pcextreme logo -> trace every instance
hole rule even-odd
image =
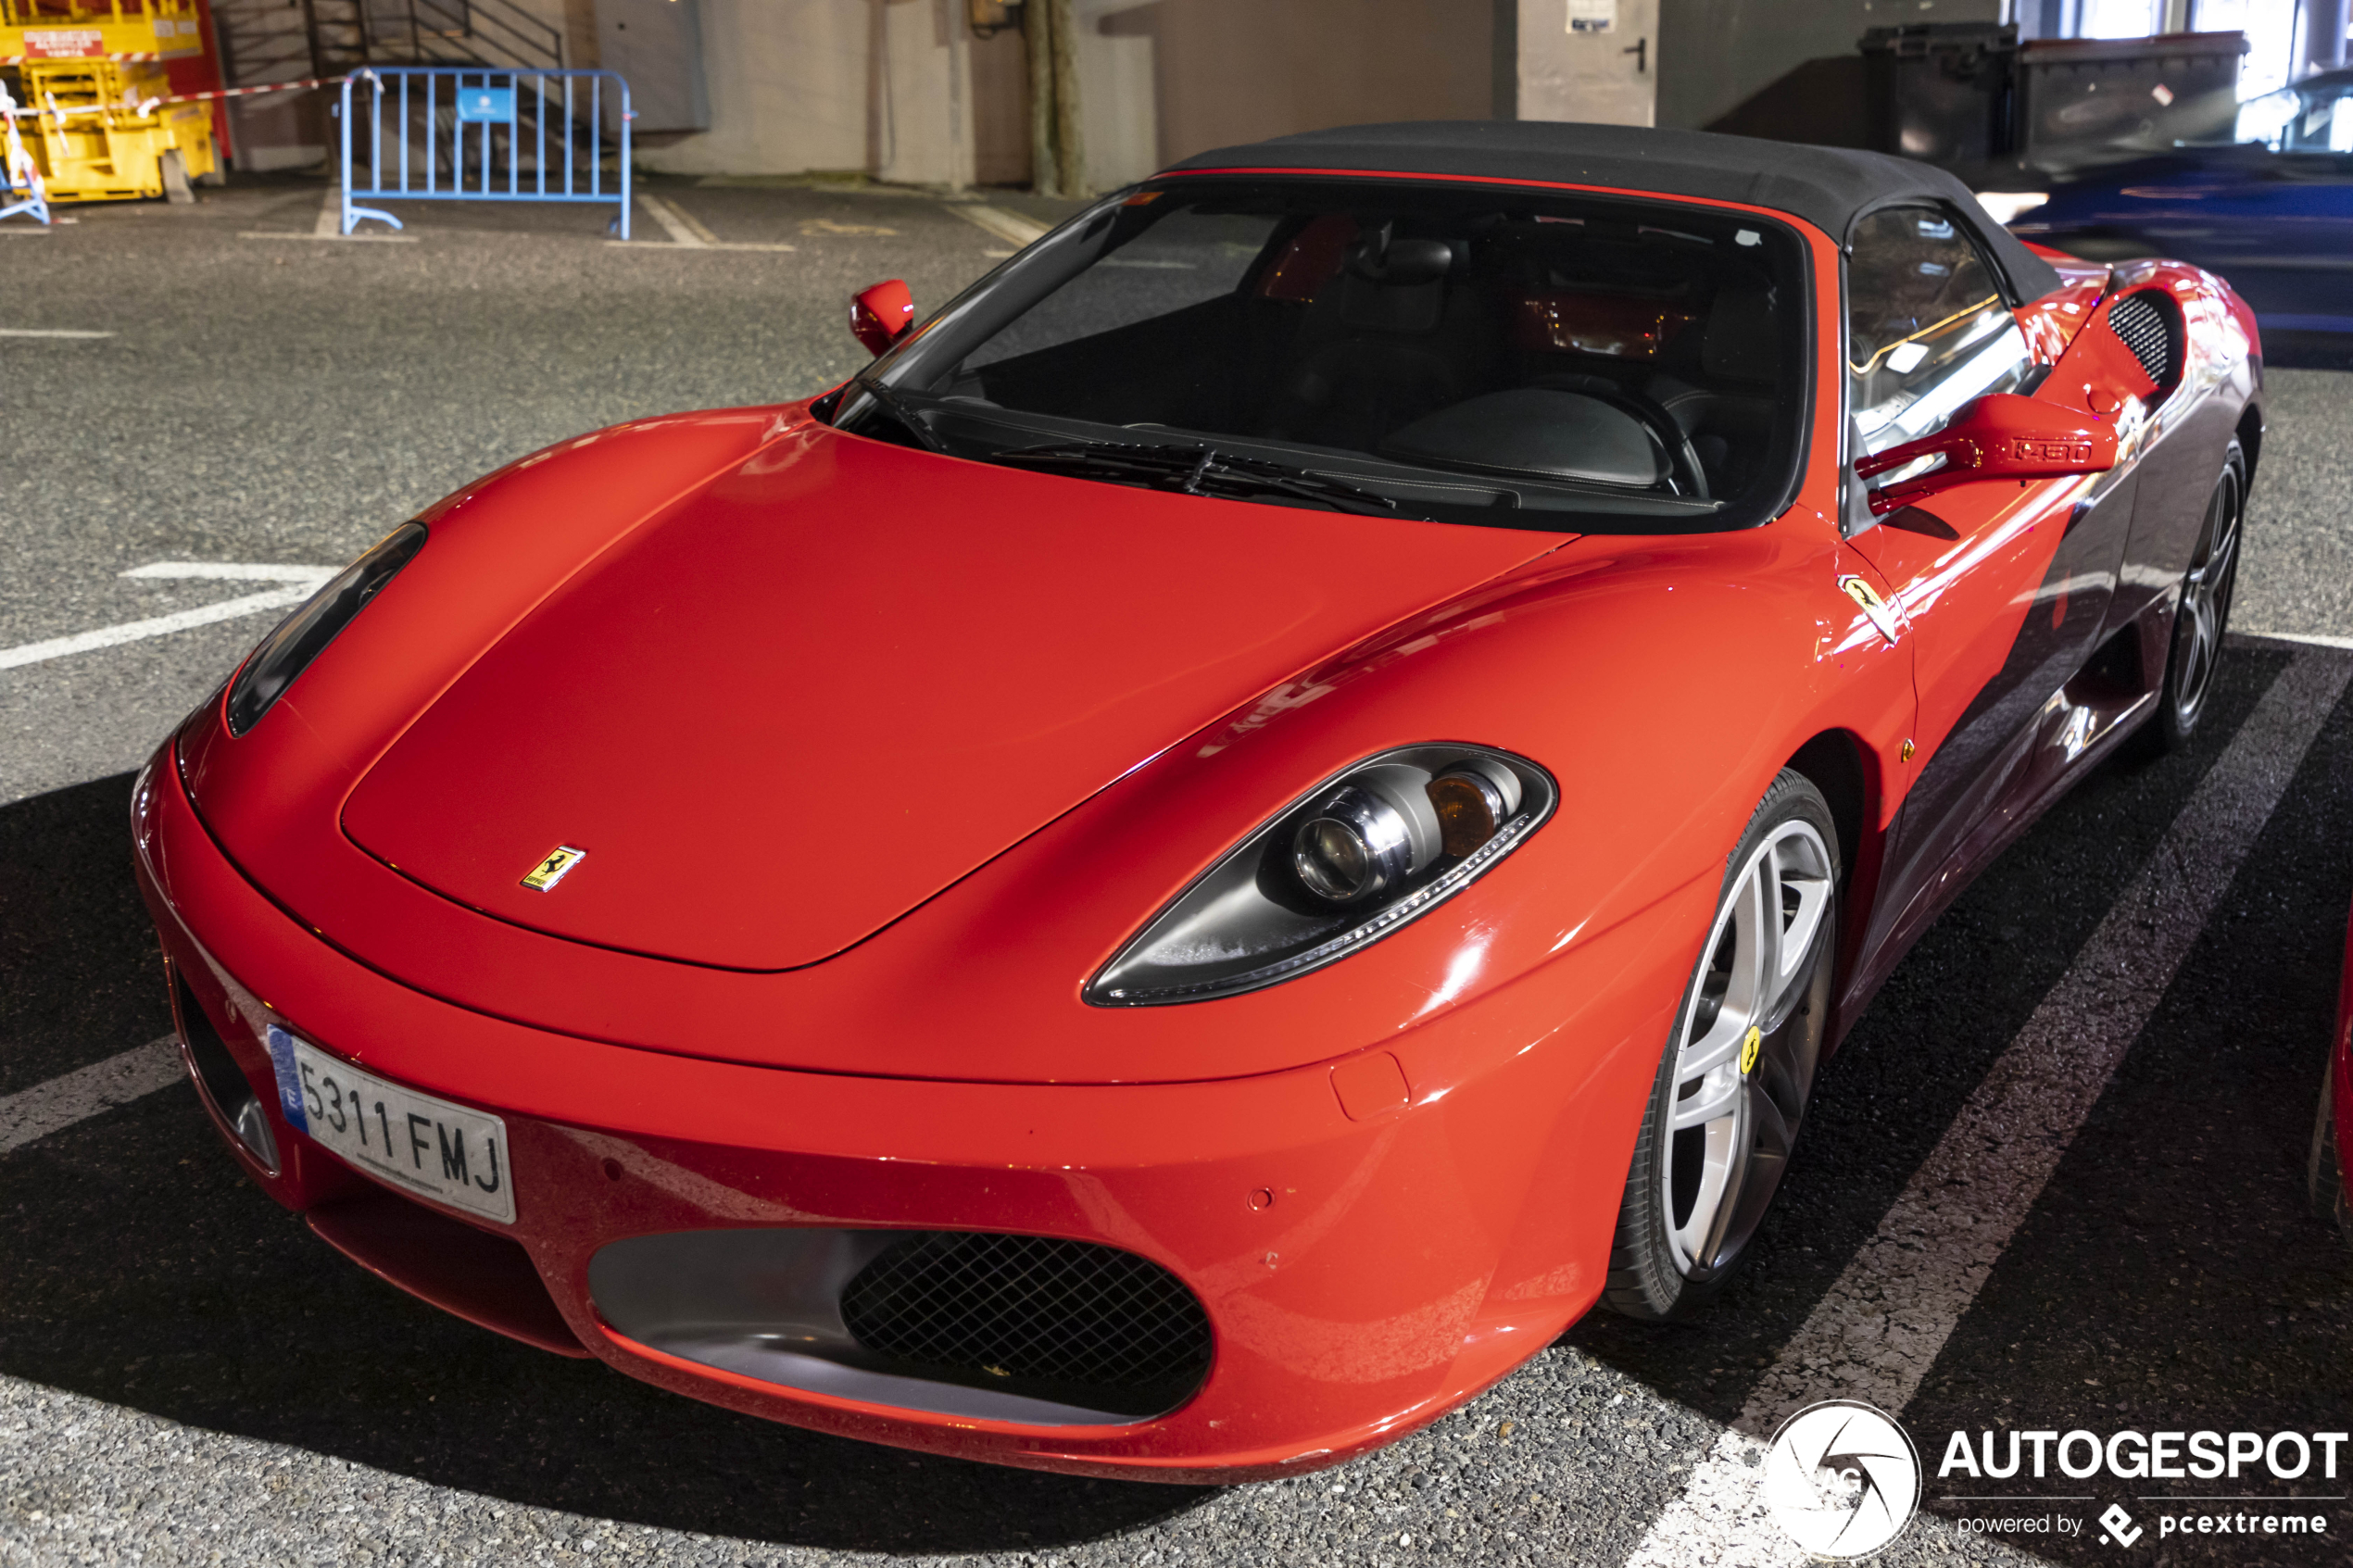
[[[1872,1554],[1894,1539],[1910,1521],[1920,1500],[1922,1468],[1917,1450],[1900,1425],[1885,1412],[1857,1400],[1830,1400],[1808,1407],[1788,1419],[1776,1434],[1768,1451],[1762,1485],[1768,1509],[1780,1527],[1802,1549],[1820,1558],[1851,1559]]]
[[[2100,1539],[2122,1547],[2131,1547],[2144,1533],[2143,1528],[2137,1525],[2121,1505],[2112,1503],[2099,1517],[2098,1523],[2105,1527]]]

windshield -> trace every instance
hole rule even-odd
[[[2287,88],[2248,100],[2238,108],[2234,139],[2241,144],[2257,144],[2279,153],[2342,153],[2353,151],[2353,81]]]
[[[1416,181],[1175,178],[1112,197],[999,270],[868,370],[835,410],[845,427],[950,453],[1096,480],[1302,506],[1559,531],[1631,533],[1720,530],[1762,522],[1785,507],[1801,451],[1806,398],[1805,254],[1793,232],[1768,220],[1690,207]]]

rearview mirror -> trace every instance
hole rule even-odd
[[[2051,478],[2103,472],[2116,466],[2118,441],[2116,428],[2092,416],[2015,394],[1990,394],[1974,400],[1940,432],[1855,460],[1855,473],[1868,484],[1872,516],[1882,516],[1961,484],[1988,481]]]
[[[851,303],[849,326],[854,336],[875,356],[880,356],[911,329],[915,314],[911,290],[902,280],[890,280],[873,285],[855,295]]]

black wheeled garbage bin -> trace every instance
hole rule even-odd
[[[2017,25],[1970,22],[1914,24],[1869,29],[1859,44],[1866,62],[1867,110],[1876,149],[1941,165],[1983,163],[2009,153],[2014,58],[2019,47]]]

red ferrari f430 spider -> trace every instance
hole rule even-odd
[[[1100,1475],[1228,1481],[1312,1470],[1413,1431],[1501,1378],[1598,1303],[1646,1320],[1693,1313],[1739,1264],[1788,1164],[1819,1067],[1917,934],[2049,801],[2113,748],[2182,744],[2211,693],[2262,425],[2256,327],[2226,285],[2184,265],[2090,266],[2021,245],[1942,173],[1880,156],[1616,127],[1487,123],[1359,127],[1213,152],[1099,202],[920,322],[902,284],[870,289],[852,309],[873,366],[814,400],[633,420],[530,455],[400,525],[274,631],[157,753],[135,790],[135,842],[192,1075],[239,1161],[336,1248],[416,1295],[510,1336],[749,1413],[908,1448]]]

